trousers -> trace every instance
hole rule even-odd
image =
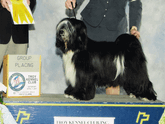
[[[27,51],[28,43],[20,44],[15,44],[13,41],[12,36],[8,44],[0,44],[0,68],[1,66],[0,70],[0,74],[1,72],[3,60],[3,57],[8,54],[12,54],[10,55],[15,54],[24,54],[22,55],[27,54]]]

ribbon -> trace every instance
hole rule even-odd
[[[13,20],[17,23],[19,23],[19,18],[22,25],[24,21],[27,23],[28,23],[28,19],[31,24],[34,20],[31,14],[26,7],[23,2],[23,0],[11,0],[11,1],[13,8]]]

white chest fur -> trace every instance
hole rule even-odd
[[[72,51],[70,51],[65,54],[63,54],[63,59],[65,74],[66,80],[69,81],[73,88],[74,87],[75,87],[76,76],[76,72],[74,63],[72,62],[72,58],[74,54],[74,52]]]

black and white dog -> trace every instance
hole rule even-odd
[[[85,24],[79,20],[69,18],[65,18],[59,22],[56,28],[56,47],[60,49],[63,54],[62,58],[63,58],[64,67],[66,80],[69,85],[65,91],[65,96],[80,100],[89,100],[94,98],[95,94],[96,86],[116,86],[120,85],[124,88],[128,95],[132,94],[138,98],[146,98],[150,100],[157,100],[156,93],[153,88],[153,86],[149,79],[147,71],[146,63],[146,59],[139,41],[135,36],[127,34],[123,34],[118,37],[115,42],[97,42],[92,40],[87,37],[87,32]]]

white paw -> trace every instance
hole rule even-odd
[[[75,98],[74,97],[70,95],[69,98],[70,98],[74,100]]]
[[[151,101],[146,98],[141,98],[141,100],[146,101]]]
[[[74,96],[66,94],[64,94],[65,99],[66,98],[69,98],[76,101],[80,101],[80,100],[75,98]]]
[[[67,94],[64,94],[65,99],[66,98],[69,98],[71,96]]]
[[[69,96],[72,100],[79,101],[79,99],[77,99],[73,96],[69,95],[71,96]]]
[[[129,97],[132,98],[136,98],[136,96],[131,93],[130,93]]]

